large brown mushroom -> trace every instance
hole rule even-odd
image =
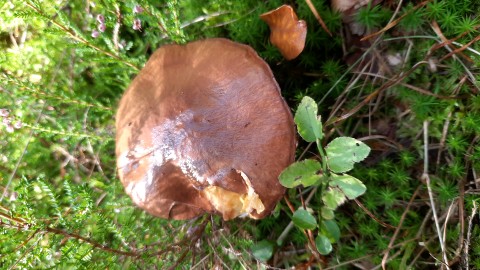
[[[251,47],[223,39],[209,39],[182,45],[165,45],[154,53],[122,97],[116,117],[116,150],[118,173],[126,191],[138,206],[159,217],[177,219],[189,219],[207,212],[221,214],[225,220],[240,216],[260,218],[270,214],[286,190],[278,182],[278,177],[282,170],[293,162],[296,143],[294,124],[290,110],[280,94],[280,90],[269,67]]]

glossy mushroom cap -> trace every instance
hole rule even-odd
[[[383,0],[332,0],[331,3],[332,9],[341,13],[348,13],[342,15],[350,15],[354,14],[354,12],[361,8],[370,4],[372,7],[380,3]]]
[[[154,53],[122,97],[116,117],[116,150],[118,173],[126,191],[137,205],[152,214],[164,218],[189,219],[207,212],[215,212],[221,214],[225,220],[247,215],[254,218],[261,218],[269,215],[286,190],[278,182],[278,176],[294,159],[296,145],[294,123],[290,110],[280,94],[280,90],[269,67],[252,48],[224,39],[209,39],[182,45],[165,45]]]
[[[368,0],[332,0],[331,3],[332,9],[339,12],[344,12],[350,9],[355,7],[355,6],[360,4],[363,2],[367,2],[368,4]]]
[[[288,5],[282,5],[281,7],[261,15],[259,17],[269,25],[271,31],[270,38],[270,42],[277,47],[285,59],[290,60],[296,58],[304,49],[307,31],[307,27],[306,22],[302,20],[298,20],[298,18],[292,7]]]

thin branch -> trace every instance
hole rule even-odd
[[[115,14],[117,18],[116,22],[113,29],[112,37],[112,41],[117,51],[119,50],[119,32],[120,32],[122,13],[121,15],[120,9],[118,5],[115,5]]]
[[[0,203],[1,203],[7,194],[10,185],[12,181],[15,176],[20,164],[23,159],[23,157],[27,151],[27,149],[32,138],[35,130],[31,129],[30,131],[24,147],[19,158],[18,158],[14,168],[11,174],[10,175],[1,197],[0,198]],[[42,108],[39,113],[34,124],[35,127],[38,124],[40,120],[47,103],[44,103]]]
[[[373,255],[368,255],[358,258],[353,259],[348,261],[342,262],[338,264],[332,266],[324,269],[325,270],[331,270],[338,269],[340,267],[349,265],[354,263],[358,261],[361,261],[365,259],[373,257],[375,255],[371,254]]]
[[[39,230],[35,230],[37,231],[33,231],[35,232],[29,236],[22,244],[18,246],[11,252],[9,253],[15,253],[23,247],[29,242],[41,231]]]
[[[433,197],[433,193],[431,187],[431,183],[430,178],[428,172],[429,159],[428,150],[428,121],[424,121],[423,125],[424,143],[424,169],[423,173],[422,178],[426,183],[429,197],[432,211],[434,219],[438,237],[441,249],[443,256],[443,262],[447,269],[450,269],[448,265],[448,260],[447,258],[445,244],[442,236],[439,222],[436,209],[435,204]]]
[[[10,221],[10,222],[14,222],[19,224],[20,225],[19,228],[28,228],[28,227],[25,220],[21,218],[11,216],[7,214],[0,212],[0,216],[1,216],[6,219]]]
[[[139,257],[145,255],[146,249],[135,251],[126,251],[115,249],[99,243],[89,238],[80,235],[75,233],[71,233],[64,230],[51,227],[45,227],[47,228],[36,230],[32,236],[26,240],[30,241],[32,237],[41,233],[51,233],[64,236],[70,238],[87,243],[97,249],[116,254],[131,257]],[[204,221],[201,226],[192,237],[187,237],[178,242],[173,244],[169,247],[157,252],[150,253],[149,256],[159,256],[169,252],[173,251],[176,247],[185,245],[187,242],[194,243],[200,238],[202,234],[207,223]],[[16,224],[14,227],[17,230],[24,230],[33,227],[31,224],[27,223],[23,218],[13,217],[7,214],[0,212],[0,216]],[[9,225],[1,222],[0,221],[0,225],[4,226]],[[135,250],[135,248],[129,247],[130,249]]]
[[[409,201],[408,204],[401,217],[398,225],[395,231],[393,236],[391,238],[388,246],[386,250],[381,263],[382,269],[386,269],[386,264],[388,260],[389,253],[393,246],[402,226],[403,222],[405,219],[406,215],[409,211],[411,204],[412,206],[413,201],[416,197],[420,189],[419,185],[412,196]]]
[[[361,138],[357,138],[357,140],[362,141],[374,140],[378,140],[386,145],[393,147],[400,151],[404,150],[404,146],[402,145],[398,142],[393,139],[383,135],[370,135]],[[387,142],[382,142],[385,141]]]
[[[13,269],[17,269],[16,266],[20,261],[22,261],[25,256],[27,256],[28,253],[29,255],[31,251],[40,240],[40,238],[36,240],[35,244],[28,248],[22,255],[18,257],[16,261],[9,267],[9,270]]]
[[[428,221],[430,220],[430,216],[432,212],[430,208],[429,210],[426,214],[416,234],[415,238],[419,239],[421,235],[426,226]],[[412,269],[416,262],[420,257],[422,254],[426,249],[425,246],[433,239],[429,239],[426,243],[423,244],[420,250],[420,251],[417,252],[416,256],[412,259],[410,263],[407,267],[406,269]]]
[[[182,29],[199,22],[206,21],[213,18],[232,13],[229,11],[220,11],[218,12],[213,12],[209,14],[204,15],[197,17],[194,19],[190,21],[182,23],[180,27]]]
[[[442,154],[443,149],[444,149],[447,136],[451,118],[452,116],[452,111],[453,110],[449,109],[448,114],[443,126],[442,135],[440,141],[437,157],[436,166],[437,169],[440,168],[440,162]]]
[[[50,22],[58,27],[68,34],[70,37],[79,42],[89,47],[90,47],[99,52],[115,59],[133,68],[138,71],[140,70],[138,67],[131,63],[114,54],[94,45],[87,40],[83,38],[78,36],[75,32],[63,25],[59,23],[53,19],[49,19]],[[39,14],[47,18],[47,15],[46,15],[39,9],[30,3],[26,3],[26,5],[33,9]]]
[[[124,251],[115,249],[109,247],[96,242],[90,239],[77,234],[67,232],[59,229],[47,227],[44,231],[44,232],[57,234],[62,235],[69,238],[74,238],[74,239],[82,241],[89,244],[95,248],[96,248],[109,252],[121,255],[123,255],[131,257],[137,257],[143,254],[140,253]]]
[[[294,225],[292,221],[291,220],[287,226],[280,235],[277,239],[276,242],[278,246],[281,246],[291,230],[292,228],[293,230]]]
[[[287,226],[277,239],[276,242],[279,246],[280,246],[288,235],[291,229],[293,229],[294,226],[293,221],[290,221],[288,225]],[[318,186],[315,186],[310,192],[305,201],[305,205],[308,205],[313,196],[316,192],[318,188]],[[288,200],[288,199],[284,197],[287,203],[287,204],[292,212],[295,210],[291,204]]]
[[[323,29],[331,36],[332,36],[332,34],[319,14],[317,10],[311,1],[312,0],[305,0],[305,1],[313,14],[317,20],[320,24]]]
[[[396,229],[398,230],[401,225],[401,224],[397,227],[393,226],[382,221],[367,209],[361,202],[356,199],[354,199],[354,200],[361,209],[369,216],[377,222],[382,226],[391,229]],[[408,211],[408,208],[407,209]]]
[[[451,96],[445,96],[436,94],[432,92],[413,85],[405,83],[399,83],[399,85],[400,85],[425,95],[430,96],[441,99],[458,99],[462,98],[455,95]],[[379,75],[381,74],[362,72],[354,72],[352,73],[376,77],[377,77],[388,80],[393,81],[394,79],[389,78],[385,76]]]
[[[469,217],[468,226],[467,237],[465,241],[464,248],[464,264],[465,270],[469,270],[469,249],[472,231],[473,224],[473,220],[476,214],[478,208],[476,203],[477,202],[473,201],[473,207],[471,216]]]
[[[424,64],[428,64],[428,61],[422,60],[414,65],[412,68],[403,74],[398,76],[390,81],[387,82],[370,94],[362,101],[356,106],[346,113],[336,118],[328,120],[324,125],[325,127],[342,121],[347,119],[357,112],[371,101],[375,97],[383,91],[393,86],[400,84],[402,80],[409,76],[410,74],[420,66]]]
[[[445,44],[444,47],[446,49],[450,52],[453,52],[454,50],[448,46],[446,41],[448,41],[443,34],[440,29],[436,21],[433,21],[431,25],[434,31],[440,38],[443,42],[439,45],[435,46],[431,49],[432,52],[438,49],[441,44]],[[465,70],[474,86],[478,89],[480,88],[475,84],[476,80],[475,76],[472,73],[464,63],[459,58],[456,54],[453,54],[453,58],[459,62]],[[463,55],[463,53],[459,51],[459,55]],[[466,56],[464,58],[470,59]]]
[[[457,54],[463,51],[471,45],[479,40],[480,40],[480,35],[476,37],[463,46],[454,50],[450,52],[446,55],[442,57],[439,61],[442,61],[450,57],[455,54]]]
[[[420,3],[413,8],[396,19],[394,19],[394,18],[399,11],[399,10],[402,5],[402,1],[399,2],[393,16],[390,19],[390,20],[385,27],[378,31],[374,33],[368,35],[362,38],[361,41],[364,41],[383,33],[394,27],[396,25],[405,17],[411,13],[427,4],[431,0],[427,0]]]

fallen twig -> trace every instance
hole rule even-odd
[[[386,269],[386,263],[387,263],[390,250],[392,249],[395,241],[402,226],[403,222],[405,219],[406,215],[409,211],[411,205],[418,194],[419,190],[420,190],[420,186],[417,188],[412,196],[409,201],[406,208],[401,217],[398,225],[395,230],[394,234],[390,240],[389,244],[382,259],[382,269]]]
[[[305,0],[310,9],[322,27],[331,37],[332,35],[332,33],[331,33],[321,17],[315,7],[311,1],[312,0]]]
[[[475,216],[478,209],[477,205],[475,201],[473,201],[473,207],[472,212],[469,218],[468,222],[467,237],[465,241],[464,248],[464,259],[463,263],[464,263],[465,270],[469,270],[469,249],[472,231],[473,224],[473,220]]]
[[[428,121],[424,121],[423,125],[424,143],[424,168],[423,173],[421,178],[426,182],[429,197],[432,211],[435,223],[438,238],[443,256],[443,263],[447,270],[449,270],[448,260],[447,258],[445,244],[442,236],[439,222],[433,197],[433,193],[431,187],[431,183],[428,171],[429,164],[428,145]]]

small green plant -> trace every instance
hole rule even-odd
[[[332,244],[340,239],[340,230],[334,219],[334,210],[348,199],[352,200],[363,194],[366,190],[365,185],[358,179],[345,173],[353,169],[355,163],[362,161],[368,156],[370,149],[365,143],[350,137],[339,137],[333,140],[324,147],[322,143],[324,136],[322,129],[322,123],[318,111],[317,105],[313,99],[307,96],[303,98],[296,112],[294,119],[300,135],[305,141],[316,143],[321,160],[306,159],[292,164],[282,172],[279,178],[282,185],[288,188],[294,188],[298,186],[308,187],[312,186],[319,192],[322,199],[320,207],[317,211],[310,211],[304,206],[295,211],[292,217],[293,223],[301,229],[310,230],[319,229],[314,243],[319,253],[323,255],[329,254],[332,250]]]
[[[368,5],[362,8],[360,8],[356,16],[357,19],[359,23],[360,23],[364,26],[369,30],[371,30],[383,24],[385,19],[389,17],[389,11],[385,9],[382,9],[382,7],[378,5],[373,5],[373,6],[369,3]]]

